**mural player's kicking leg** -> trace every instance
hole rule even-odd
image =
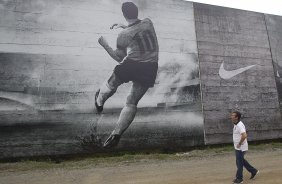
[[[137,105],[139,101],[144,95],[148,89],[148,87],[144,86],[137,82],[133,82],[131,89],[127,98],[126,104],[123,108],[121,112],[118,120],[116,124],[115,128],[109,137],[105,142],[104,144],[104,148],[108,148],[113,147],[117,145],[119,141],[121,136],[124,132],[129,126],[132,122],[133,121],[137,111]]]
[[[107,99],[111,97],[116,91],[119,85],[120,86],[123,82],[115,75],[117,74],[113,73],[108,80],[104,82],[100,88],[101,89],[98,89],[95,95],[95,105],[97,113],[101,113],[103,110],[104,103],[105,103]]]

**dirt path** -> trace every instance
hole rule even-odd
[[[233,153],[229,152],[224,154],[214,155],[207,155],[204,157],[198,157],[186,159],[150,160],[139,160],[136,162],[119,162],[108,165],[99,164],[95,166],[90,164],[83,167],[72,168],[64,167],[44,169],[34,169],[23,171],[13,171],[9,165],[9,169],[5,170],[4,168],[7,168],[7,164],[1,164],[0,179],[0,184],[86,184],[220,184],[231,183],[232,180],[235,173],[235,159]],[[250,174],[244,171],[244,184],[282,184],[282,149],[277,150],[267,151],[250,151],[246,157],[251,163],[260,170],[259,176],[254,180],[249,180]]]

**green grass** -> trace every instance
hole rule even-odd
[[[177,161],[193,159],[200,159],[212,157],[218,155],[224,155],[233,154],[234,149],[232,144],[227,145],[207,146],[199,148],[194,148],[193,150],[182,152],[166,152],[158,150],[141,152],[124,152],[98,153],[90,155],[63,157],[52,158],[48,157],[35,158],[23,159],[12,162],[3,161],[0,164],[0,173],[3,172],[28,171],[29,170],[44,170],[60,168],[69,169],[83,168],[87,168],[95,166],[104,167],[117,165],[123,165],[135,163],[150,163],[164,161]],[[282,150],[282,142],[272,142],[270,143],[260,143],[262,144],[248,143],[250,144],[249,148],[250,152],[265,151],[269,151]]]

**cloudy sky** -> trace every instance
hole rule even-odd
[[[282,16],[282,10],[281,12],[282,5],[282,1],[280,0],[188,0],[188,1],[204,3],[205,4],[217,5],[219,6],[230,7],[238,9],[248,10],[252,11],[265,13],[269,14],[273,14]]]

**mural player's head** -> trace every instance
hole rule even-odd
[[[138,7],[132,2],[126,2],[122,4],[122,11],[125,18],[125,19],[129,20],[127,19],[137,19],[138,17]]]
[[[234,111],[231,113],[231,117],[230,117],[232,122],[234,123],[238,123],[240,121],[241,117],[241,113],[238,111]]]

